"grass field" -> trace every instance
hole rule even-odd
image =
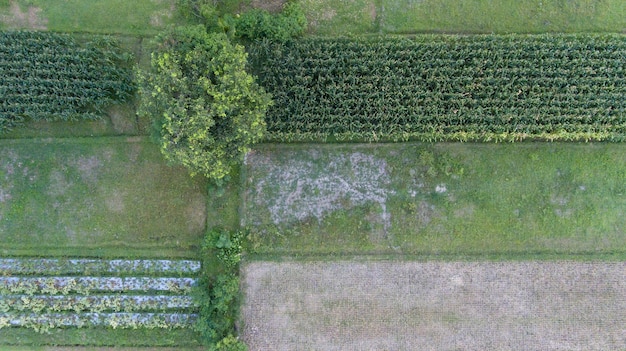
[[[620,144],[521,143],[517,144],[437,144],[299,145],[258,147],[247,159],[245,192],[242,224],[251,228],[251,245],[254,252],[264,255],[358,254],[443,255],[489,255],[513,258],[517,256],[548,257],[554,254],[613,255],[626,258],[624,206],[626,202],[626,149]]]
[[[183,168],[166,166],[156,146],[143,138],[120,138],[89,139],[38,139],[4,140],[0,142],[0,252],[4,255],[49,255],[171,257],[196,255],[196,248],[204,232],[206,223],[206,183],[200,179],[191,179]]]
[[[115,348],[100,348],[104,351],[114,349],[118,351],[117,347],[132,347],[144,346],[138,350],[151,351],[155,349],[161,351],[170,351],[166,349],[162,350],[161,347],[174,347],[178,350],[194,350],[200,345],[196,333],[188,329],[169,330],[121,329],[102,329],[76,328],[51,330],[49,334],[36,332],[32,330],[23,328],[5,328],[0,331],[0,349],[4,351],[13,351],[36,350],[46,351],[57,350],[77,351],[90,350],[98,350],[98,346],[115,346]],[[92,345],[87,348],[78,348],[58,346],[45,346],[47,345]],[[137,351],[137,349],[129,349],[128,351]],[[126,351],[122,348],[120,351]]]
[[[382,0],[383,12],[383,31],[392,33],[439,32],[470,33],[533,33],[556,32],[626,32],[626,2],[619,0],[503,0],[499,1],[483,0],[468,0],[464,1],[446,0]]]
[[[357,262],[340,261],[336,262],[280,263],[250,262],[243,269],[245,301],[242,310],[244,320],[243,337],[251,351],[323,350],[328,351],[409,350],[432,351],[473,350],[621,350],[626,348],[623,322],[626,318],[625,263],[537,262],[490,263],[486,262]]]
[[[619,0],[504,0],[500,1],[482,0],[357,0],[345,1],[317,0],[302,0],[302,4],[306,12],[311,32],[320,35],[340,35],[386,33],[429,33],[433,32],[458,33],[535,33],[558,32],[626,32],[626,2]]]
[[[69,32],[83,32],[117,34],[150,35],[157,33],[168,25],[179,21],[176,11],[175,0],[149,0],[135,1],[113,0],[100,1],[88,0],[71,0],[57,1],[35,0],[7,0],[0,2],[0,21],[4,28],[20,28]]]

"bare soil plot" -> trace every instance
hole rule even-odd
[[[264,350],[486,350],[612,350],[626,349],[626,263],[561,262],[343,262],[283,263],[253,262],[243,268],[245,301],[242,309],[243,321],[243,336],[251,351]]]

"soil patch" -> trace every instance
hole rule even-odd
[[[253,262],[243,268],[245,300],[242,312],[245,326],[242,334],[251,351],[265,350],[459,350],[613,350],[626,348],[623,326],[626,319],[626,263],[536,262],[348,262],[283,263]]]
[[[41,16],[42,9],[34,6],[30,6],[25,10],[23,10],[16,1],[10,1],[10,5],[9,14],[5,15],[0,15],[0,21],[7,27],[11,29],[24,28],[38,30],[46,30],[47,28],[48,19]]]

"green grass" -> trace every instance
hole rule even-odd
[[[435,256],[505,258],[526,257],[559,257],[584,259],[626,257],[625,225],[626,183],[626,147],[621,144],[598,144],[527,143],[523,144],[412,144],[370,145],[316,145],[266,146],[259,149],[247,168],[246,200],[243,209],[245,223],[252,229],[250,237],[252,252],[267,258],[278,255],[308,256],[313,255],[394,255],[418,258]],[[325,209],[319,217],[316,209]],[[350,185],[351,192],[344,191]]]
[[[626,2],[619,0],[504,0],[499,1],[483,0],[381,0],[384,10],[381,28],[386,32],[392,33],[441,32],[468,33],[533,33],[556,32],[626,32]]]
[[[12,20],[3,20],[4,28],[24,28],[45,29],[55,31],[74,32],[109,33],[140,35],[153,35],[170,24],[181,22],[175,7],[176,0],[144,0],[140,1],[108,0],[103,1],[93,0],[70,0],[58,1],[36,0],[16,0],[20,8],[18,13],[16,7],[4,6],[0,11],[0,15],[11,16]]]
[[[534,33],[557,32],[626,32],[626,2],[619,0],[506,0],[499,1],[483,0],[365,0],[343,1],[319,0],[302,0],[302,4],[309,21],[309,32],[319,35],[338,35],[386,33],[431,33],[435,32],[456,33]]]
[[[200,344],[196,333],[188,329],[161,330],[155,329],[151,330],[141,329],[96,329],[88,328],[56,329],[50,330],[50,333],[38,333],[32,330],[23,328],[4,328],[0,330],[1,349],[15,351],[28,349],[33,350],[51,350],[43,345],[67,345],[112,346],[120,347],[129,346],[175,346],[183,348],[195,347]]]
[[[372,33],[378,32],[378,12],[377,0],[359,0],[343,1],[321,0],[301,0],[302,7],[307,17],[308,21],[309,32],[318,35],[342,35]]]
[[[194,257],[206,227],[206,183],[200,179],[191,179],[183,168],[166,165],[157,147],[143,138],[29,139],[0,140],[0,255],[37,255],[137,257]]]

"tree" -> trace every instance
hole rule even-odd
[[[159,138],[160,148],[166,159],[186,166],[192,175],[200,174],[218,182],[229,173],[232,167],[240,161],[251,145],[261,139],[265,130],[264,115],[271,102],[270,96],[255,82],[254,77],[246,72],[247,56],[242,46],[232,44],[224,33],[207,33],[203,26],[175,28],[157,37],[157,50],[152,55],[151,70],[138,73],[140,101],[139,114],[153,117]]]

